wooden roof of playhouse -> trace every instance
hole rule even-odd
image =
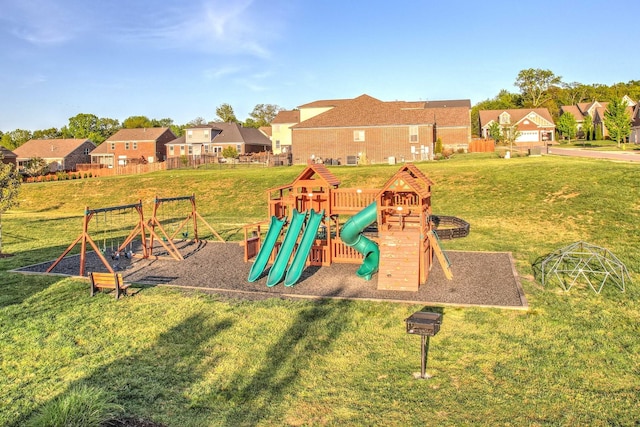
[[[303,187],[317,187],[336,188],[340,185],[340,181],[330,172],[324,164],[311,164],[304,169],[292,183],[277,187],[267,190],[270,192],[281,190]]]
[[[389,190],[396,191],[413,191],[423,198],[429,197],[430,193],[430,189],[433,182],[421,171],[412,163],[407,163],[401,167],[397,173],[385,183],[379,194]]]

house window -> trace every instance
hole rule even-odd
[[[137,150],[137,143],[135,140],[132,144],[133,150]]]
[[[174,147],[175,146],[171,145],[169,147],[169,153],[170,155],[174,155]]]
[[[205,137],[209,136],[209,132],[208,130],[204,130],[203,133]]]
[[[509,113],[505,112],[504,112],[499,115],[500,123],[501,124],[509,124],[510,122],[510,117]]]
[[[189,145],[191,146],[188,146],[188,154],[191,155],[193,154],[193,146]]]
[[[85,156],[88,155],[89,155],[90,151],[90,149],[88,148],[84,148],[83,152]]]
[[[275,148],[279,149],[281,145],[280,140],[276,140],[275,143]]]
[[[418,126],[409,126],[409,134],[410,142],[415,143],[419,142],[418,135]]]
[[[203,147],[205,155],[206,154],[208,154],[209,150],[209,146],[208,144],[204,144]]]
[[[130,144],[127,140],[127,142],[125,142],[125,150],[129,150],[130,146]]]
[[[111,151],[115,151],[115,144],[116,146],[115,142],[111,142],[113,143],[110,143],[110,147]]]
[[[192,130],[188,130],[187,133],[188,138],[192,138],[193,132]]]
[[[241,149],[242,148],[240,144],[237,144],[236,147],[237,152],[240,154],[242,152]]]
[[[180,155],[184,155],[185,153],[185,147],[186,146],[182,145],[180,147]]]
[[[364,142],[365,140],[365,131],[363,130],[357,130],[353,132],[354,136],[354,141],[357,142]]]
[[[275,132],[280,132],[280,125],[273,125],[273,127],[272,131]]]

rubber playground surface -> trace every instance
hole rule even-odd
[[[249,282],[248,277],[253,262],[243,262],[243,247],[236,243],[202,241],[198,243],[190,242],[179,242],[178,247],[185,260],[124,258],[113,260],[108,258],[115,270],[123,273],[125,281],[140,285],[153,286],[167,286],[208,291],[228,297],[245,299],[286,298],[339,298],[403,302],[429,305],[484,306],[527,310],[528,306],[510,252],[476,252],[446,251],[452,265],[453,279],[447,280],[439,264],[435,261],[426,284],[421,285],[418,292],[393,291],[377,291],[377,275],[366,281],[356,276],[358,264],[334,264],[328,267],[306,267],[299,281],[293,286],[287,287],[280,283],[271,287],[266,286],[269,266],[255,282]],[[79,272],[79,256],[66,256],[51,273],[61,275],[77,276]],[[87,252],[86,271],[108,271],[94,252]],[[13,270],[16,272],[43,274],[54,260]],[[145,292],[142,288],[133,292]]]

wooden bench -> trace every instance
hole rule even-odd
[[[127,295],[127,288],[131,285],[128,283],[124,283],[122,273],[110,273],[90,272],[91,290],[91,296],[93,296],[97,290],[104,289],[114,289],[116,299],[118,299],[121,294]]]

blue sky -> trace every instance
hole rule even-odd
[[[502,89],[517,92],[514,82],[520,69],[547,68],[567,82],[610,84],[640,79],[640,62],[636,33],[640,2],[636,0],[584,1],[540,0],[533,2],[446,0],[409,0],[356,2],[348,0],[119,0],[97,1],[75,0],[0,0],[0,130],[60,128],[79,112],[122,120],[133,115],[172,119],[180,125],[200,116],[213,121],[216,107],[228,102],[242,121],[258,103],[269,103],[289,109],[319,99],[352,98],[365,93],[382,100],[425,100],[470,99],[473,104],[496,95]]]

